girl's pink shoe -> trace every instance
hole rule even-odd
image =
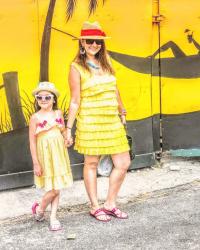
[[[62,230],[62,227],[59,221],[55,219],[54,220],[50,220],[50,225],[49,230],[52,231],[57,231]]]
[[[35,219],[35,220],[40,222],[44,220],[45,219],[44,214],[45,213],[40,213],[36,211],[38,206],[39,206],[39,203],[35,202],[34,203],[32,206],[32,213]]]

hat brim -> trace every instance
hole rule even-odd
[[[102,36],[81,36],[77,38],[72,39],[75,40],[88,39],[97,39],[102,40],[109,39],[112,37]]]
[[[36,88],[36,89],[32,91],[32,95],[34,96],[40,92],[43,91],[47,91],[56,95],[57,99],[60,95],[60,94],[56,89],[42,88]]]

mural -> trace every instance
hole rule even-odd
[[[30,115],[33,111],[31,91],[39,81],[49,80],[55,82],[63,94],[60,101],[66,109],[69,98],[69,92],[67,84],[67,80],[68,68],[76,52],[77,46],[76,42],[71,38],[78,36],[83,21],[88,19],[93,20],[98,20],[109,34],[113,37],[113,41],[108,41],[108,47],[115,46],[120,47],[119,43],[121,39],[117,40],[118,34],[118,30],[122,25],[122,23],[118,23],[114,16],[118,14],[120,7],[120,2],[113,7],[113,1],[60,1],[52,0],[32,1],[18,0],[14,3],[11,0],[7,1],[2,1],[2,7],[1,11],[2,15],[1,28],[2,36],[0,52],[5,59],[1,64],[2,78],[0,88],[0,96],[2,105],[0,110],[1,122],[1,128],[0,133],[3,133],[27,126]],[[151,1],[143,1],[140,6],[145,2],[149,2],[147,6],[148,16],[148,31],[147,35],[150,42],[146,44],[146,50],[150,52],[151,44],[150,45],[151,23],[151,13],[149,8],[151,5]],[[120,78],[123,78],[123,67],[117,64],[117,72]],[[133,9],[137,6],[135,1],[126,1]],[[129,96],[133,103],[137,102],[137,94],[134,96]],[[142,75],[139,75],[139,80],[137,88],[141,88],[140,83]],[[123,80],[119,79],[119,84],[121,89]],[[128,8],[120,13],[121,18]],[[10,103],[13,98],[15,95],[16,102]],[[128,20],[126,20],[123,25],[128,26]],[[113,15],[110,14],[110,8],[113,8]],[[17,120],[18,124],[16,127],[14,120]],[[20,30],[23,24],[23,34]],[[126,90],[123,85],[123,90],[124,94]],[[150,111],[146,116],[152,115]],[[13,21],[13,16],[18,17]],[[110,20],[112,25],[107,25]],[[9,85],[7,81],[13,83]],[[132,75],[131,79],[136,78]],[[128,105],[133,106],[131,102]],[[13,89],[8,89],[12,86]]]
[[[139,1],[135,0],[78,0],[0,0],[1,4],[0,15],[0,30],[1,34],[0,49],[1,60],[0,65],[0,179],[3,174],[31,171],[32,167],[28,146],[27,130],[30,116],[34,111],[33,102],[31,92],[40,81],[48,80],[54,82],[61,93],[59,105],[64,112],[66,118],[69,99],[69,89],[67,81],[69,66],[77,51],[77,41],[72,40],[79,35],[82,23],[87,20],[100,22],[107,35],[112,37],[106,41],[118,81],[118,87],[128,113],[127,117],[129,133],[134,136],[134,149],[136,156],[133,167],[143,167],[152,164],[154,151],[161,151],[160,137],[162,137],[163,149],[200,147],[200,142],[196,136],[200,131],[200,104],[199,98],[200,86],[200,33],[199,24],[200,20],[198,10],[200,6],[199,1],[192,0],[189,7],[186,0],[178,0],[173,3],[169,0],[143,0]],[[80,178],[79,169],[75,167],[83,162],[83,158],[70,148],[70,155],[75,177]],[[155,21],[161,14],[163,18],[159,21]]]

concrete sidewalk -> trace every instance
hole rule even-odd
[[[119,193],[118,200],[119,205],[121,204],[125,204],[136,199],[143,198],[153,191],[167,189],[195,181],[200,181],[200,161],[196,159],[194,160],[190,159],[172,158],[167,156],[162,159],[161,164],[153,167],[129,172],[125,180]],[[43,191],[38,190],[33,187],[0,192],[0,198],[1,202],[0,211],[0,222],[2,223],[5,221],[19,216],[31,214],[31,209],[32,203],[36,200],[40,200]],[[73,207],[80,207],[80,212],[85,206],[86,210],[88,206],[88,199],[82,179],[81,181],[76,181],[72,187],[62,192],[60,202],[60,208],[70,209]],[[104,177],[100,177],[98,180],[98,194],[100,201],[105,200],[108,186],[108,178]]]

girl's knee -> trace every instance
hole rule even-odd
[[[60,194],[60,190],[55,190],[55,194],[56,196]]]
[[[60,194],[60,190],[52,190],[53,197],[54,195],[55,197],[59,195]]]

